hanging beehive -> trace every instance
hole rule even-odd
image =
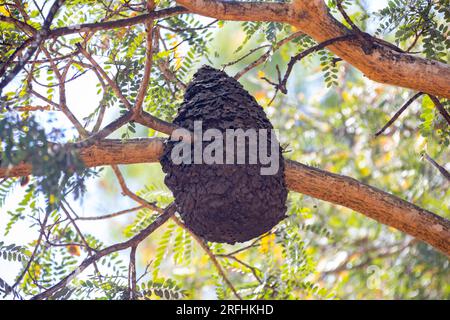
[[[287,192],[284,177],[284,164],[280,147],[277,141],[279,169],[273,175],[261,175],[262,164],[258,158],[257,164],[174,164],[171,158],[172,150],[177,142],[168,140],[161,160],[162,168],[166,174],[165,183],[173,193],[178,210],[186,226],[196,234],[208,241],[232,243],[247,241],[269,231],[285,217]],[[202,121],[202,130],[217,129],[225,133],[227,129],[273,129],[262,108],[240,83],[223,72],[208,66],[203,66],[194,76],[187,88],[183,102],[173,123],[194,132],[194,121]],[[269,146],[271,141],[271,135],[267,136]],[[204,142],[203,149],[208,143]]]

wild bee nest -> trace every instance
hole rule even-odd
[[[197,235],[208,241],[232,243],[247,241],[269,231],[285,217],[287,192],[284,177],[284,164],[280,146],[274,135],[268,134],[263,142],[269,147],[273,141],[276,147],[269,152],[270,156],[274,156],[278,164],[277,170],[270,174],[261,174],[261,169],[268,166],[266,162],[262,163],[259,157],[256,162],[248,161],[251,157],[249,139],[245,139],[245,163],[237,161],[239,144],[235,145],[232,149],[224,148],[223,163],[196,163],[194,144],[189,144],[188,162],[177,163],[173,158],[173,151],[179,141],[167,141],[161,161],[162,167],[166,175],[165,182],[174,195],[177,208],[186,226]],[[227,133],[229,129],[256,130],[265,129],[269,131],[273,128],[262,108],[240,83],[223,72],[208,66],[203,66],[194,76],[186,91],[184,100],[173,123],[194,133],[194,122],[201,122],[202,130],[217,129],[216,132]],[[218,138],[209,143],[203,139],[200,145],[202,152]],[[235,161],[231,164],[227,164],[226,157],[230,154]],[[220,142],[226,145],[225,137]],[[256,147],[261,148],[261,140]]]

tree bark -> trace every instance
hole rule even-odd
[[[352,209],[365,215],[379,222],[395,228],[429,244],[450,257],[450,221],[444,218],[376,188],[367,185],[349,177],[335,174],[315,168],[290,160],[286,160],[285,176],[288,188],[292,191],[299,192],[316,198]],[[112,165],[158,162],[163,150],[164,138],[145,138],[124,141],[118,140],[104,140],[95,145],[80,149],[80,155],[87,167]],[[0,177],[6,177],[23,176],[31,174],[32,167],[26,163],[10,168],[0,168]]]
[[[370,79],[385,84],[398,86],[443,97],[450,98],[450,66],[440,62],[417,57],[411,54],[398,52],[390,47],[379,42],[369,41],[360,36],[351,40],[333,44],[327,48],[362,72]],[[348,34],[351,32],[331,15],[328,8],[323,0],[295,0],[291,3],[244,2],[234,1],[200,0],[177,0],[177,3],[193,12],[201,15],[223,20],[252,21],[270,21],[288,23],[312,37],[318,43]]]
[[[381,223],[395,228],[429,244],[450,256],[450,221],[429,211],[423,209],[377,188],[370,186],[349,177],[332,173],[304,165],[294,161],[287,160],[285,174],[288,187],[291,190],[352,209],[365,215]]]

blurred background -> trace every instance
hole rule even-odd
[[[424,151],[450,171],[450,153],[439,130],[442,125],[436,117],[428,118],[433,102],[419,98],[381,137],[374,136],[413,93],[407,90],[378,84],[366,78],[346,62],[333,62],[333,56],[325,50],[308,57],[296,65],[288,82],[288,95],[278,94],[271,104],[275,88],[261,78],[277,79],[277,64],[284,71],[290,57],[309,45],[309,39],[300,37],[282,46],[264,63],[244,75],[240,81],[264,108],[275,128],[279,130],[279,138],[286,150],[285,157],[335,173],[346,175],[390,193],[450,219],[450,185],[423,156]],[[239,252],[235,257],[245,264],[231,258],[220,258],[231,281],[251,298],[354,299],[448,299],[450,295],[449,261],[444,255],[404,234],[370,219],[359,213],[292,192],[289,196],[289,217],[249,249]],[[229,297],[229,290],[202,249],[184,230],[169,221],[138,247],[138,274],[153,279],[172,279],[178,283],[186,298],[211,299]],[[242,57],[255,48],[278,41],[298,30],[285,26],[230,22],[215,22],[206,32],[197,35],[205,42],[206,50],[203,54],[193,51],[190,68],[180,77],[187,82],[198,67],[205,63],[219,68]],[[121,189],[111,169],[104,167],[98,177],[87,180],[87,192],[81,200],[74,200],[69,203],[79,217],[95,217],[138,206],[135,202],[121,194]],[[6,199],[0,214],[0,240],[7,244],[27,245],[35,241],[38,233],[31,220],[22,215],[14,220],[27,192],[27,186],[17,185]],[[150,213],[141,209],[111,219],[79,221],[79,227],[83,232],[94,236],[106,245],[123,240],[135,234],[149,218]],[[128,186],[145,198],[164,205],[170,202],[171,194],[164,184],[164,177],[159,163],[120,166]],[[101,101],[98,82],[93,72],[88,72],[67,85],[67,102],[79,120],[87,118]],[[387,1],[359,1],[348,9],[353,19],[369,33],[374,34],[382,20],[373,14],[387,5]],[[167,96],[157,95],[158,83],[154,82],[146,104],[147,110],[168,120],[172,119],[183,93],[178,91],[177,100],[168,102]],[[71,128],[71,123],[58,112],[36,112],[36,117],[47,128]],[[155,136],[154,132],[137,124],[133,129],[123,128],[110,137],[140,137]],[[269,49],[264,47],[224,70],[233,76]],[[2,260],[0,264],[1,278],[13,283],[21,264]],[[78,264],[87,254],[81,248],[68,246],[51,259],[68,256]],[[187,41],[180,44],[174,55],[173,64],[184,65],[193,45]],[[112,46],[120,35],[119,31],[99,32],[95,46]],[[226,254],[253,243],[234,245],[210,244],[216,254]],[[162,33],[168,44],[176,45],[182,38],[166,30]],[[108,123],[119,115],[118,108],[107,107],[104,123]],[[116,260],[116,266],[127,266],[128,252],[121,252]],[[388,41],[396,42],[395,32],[386,32],[381,35]],[[195,16],[197,22],[205,26],[215,20]],[[76,134],[68,129],[64,132],[68,140]],[[10,84],[10,89],[20,85],[18,80]],[[108,60],[99,53],[98,60]],[[46,88],[36,88],[45,94]],[[125,34],[121,41],[128,41]]]

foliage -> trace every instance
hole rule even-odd
[[[38,178],[35,179],[34,190],[30,190],[24,199],[19,205],[26,205],[31,203],[31,192],[42,193],[47,197],[48,203],[48,208],[50,211],[69,189],[77,198],[85,192],[84,183],[84,179],[93,173],[89,170],[86,171],[83,164],[73,150],[66,150],[57,144],[49,142],[48,138],[56,140],[60,139],[61,131],[57,129],[47,134],[45,131],[34,118],[21,118],[16,115],[6,115],[0,122],[0,136],[2,137],[1,162],[2,167],[14,166],[24,162],[30,163],[32,167],[32,174]]]
[[[448,218],[450,214],[450,184],[422,156],[425,152],[448,168],[450,128],[426,95],[417,100],[385,134],[377,138],[372,136],[412,94],[406,90],[375,84],[325,49],[314,53],[296,65],[288,82],[288,95],[279,94],[269,107],[275,88],[260,78],[276,79],[293,56],[317,44],[307,35],[299,35],[279,47],[278,43],[298,30],[278,23],[217,21],[185,14],[153,21],[154,36],[151,78],[144,102],[144,110],[161,119],[171,122],[182,99],[184,87],[200,64],[207,63],[217,67],[225,66],[229,74],[239,72],[267,51],[269,57],[239,79],[263,107],[288,148],[285,156],[330,171],[344,174],[387,191]],[[147,208],[140,208],[109,222],[105,220],[82,222],[82,211],[98,216],[101,211],[115,211],[131,202],[119,200],[114,178],[108,169],[98,174],[85,168],[77,153],[59,147],[64,143],[79,141],[83,138],[65,118],[70,108],[87,132],[95,132],[97,125],[126,112],[126,107],[113,90],[77,50],[75,44],[82,43],[132,105],[138,94],[146,60],[146,28],[144,24],[71,34],[44,43],[25,67],[1,94],[0,119],[1,169],[26,161],[32,164],[33,178],[0,180],[0,219],[5,239],[0,242],[0,294],[7,299],[30,298],[55,284],[73,271],[83,260],[114,242],[135,237],[160,215]],[[291,194],[287,218],[269,233],[249,242],[232,246],[213,243],[206,244],[240,295],[247,299],[352,299],[356,298],[415,299],[449,299],[449,260],[430,247],[351,211],[304,196]],[[170,220],[139,245],[136,299],[234,298],[233,292],[203,248],[189,231]],[[359,27],[422,57],[449,63],[450,59],[450,5],[448,0],[391,0],[377,13],[363,1],[346,0],[343,7]],[[130,299],[128,255],[115,252],[102,258],[49,298],[54,299]],[[52,24],[52,28],[129,18],[146,13],[141,1],[120,1],[66,0]],[[162,182],[162,173],[158,165],[127,166],[125,177],[144,185],[136,195],[157,206],[166,207],[173,197]],[[52,1],[24,1],[22,11],[7,1],[0,1],[0,15],[23,21],[39,31],[43,28],[44,17]],[[2,20],[0,24],[0,68],[11,73],[15,53],[29,36],[23,29]],[[114,136],[125,139],[158,134],[132,122]],[[65,88],[68,109],[59,109],[63,95],[56,70],[63,70],[68,65]],[[343,21],[334,0],[328,2],[333,16]],[[174,6],[174,1],[159,0],[157,10]],[[83,204],[76,200],[87,190],[92,191],[94,197],[87,196]],[[48,50],[56,69],[42,51]],[[442,100],[445,109],[450,110],[450,101]],[[13,270],[13,276],[3,275],[4,270]],[[44,103],[45,111],[32,111]]]

